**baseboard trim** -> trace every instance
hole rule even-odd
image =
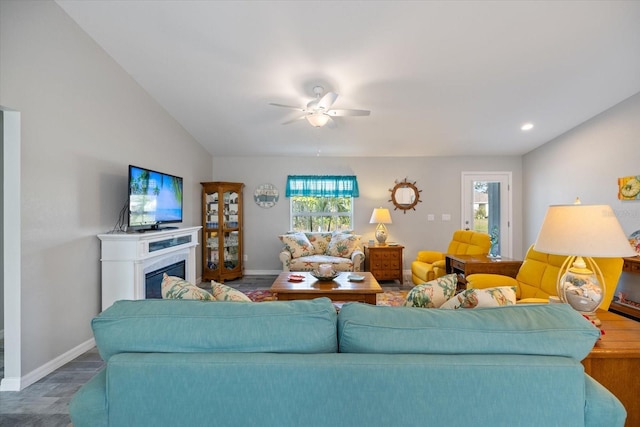
[[[15,377],[11,378],[4,378],[0,384],[0,391],[20,391],[38,381],[62,366],[95,347],[95,339],[92,338],[75,347],[61,355],[19,378]]]
[[[249,276],[254,275],[278,275],[284,271],[281,270],[245,270],[243,274]]]

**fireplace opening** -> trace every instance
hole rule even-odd
[[[162,299],[161,286],[164,272],[165,273],[170,276],[176,276],[185,279],[186,271],[186,263],[184,260],[163,267],[145,274],[145,299]]]

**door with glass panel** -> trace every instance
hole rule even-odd
[[[490,255],[508,257],[512,257],[511,208],[511,172],[462,172],[462,228],[486,233],[491,236],[492,243]]]

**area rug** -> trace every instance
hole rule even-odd
[[[377,295],[377,305],[384,306],[401,306],[405,301],[408,291],[404,290],[395,290],[393,291],[386,291]],[[268,290],[253,290],[244,292],[252,301],[256,302],[273,301],[274,299],[273,294]]]

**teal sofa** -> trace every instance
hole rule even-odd
[[[627,413],[614,395],[584,373],[580,360],[588,354],[600,332],[576,312],[563,304],[515,306],[469,310],[448,310],[374,306],[358,303],[346,303],[338,314],[328,298],[303,301],[251,303],[172,300],[119,301],[91,321],[99,351],[107,366],[73,396],[69,411],[74,427],[97,426],[368,426],[608,426],[623,426]]]

